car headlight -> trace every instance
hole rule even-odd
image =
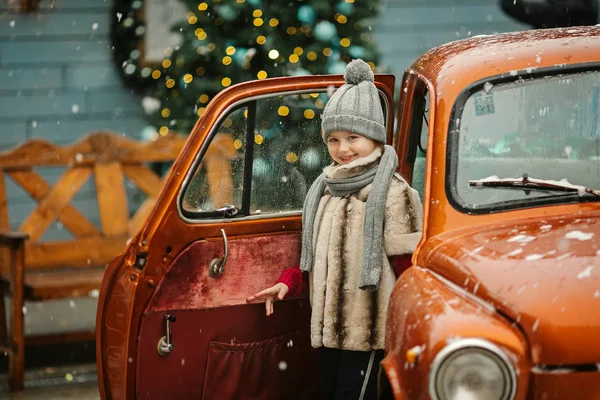
[[[440,351],[433,361],[429,379],[429,389],[431,398],[435,400],[456,400],[460,399],[481,400],[510,400],[514,398],[516,387],[516,374],[513,366],[505,354],[495,345],[485,340],[479,339],[462,339],[451,343]]]

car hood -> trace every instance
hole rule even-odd
[[[600,363],[600,273],[600,212],[595,214],[521,220],[512,224],[481,226],[476,231],[448,232],[435,239],[439,245],[430,255],[427,265],[432,270],[478,297],[518,324],[527,336],[531,350],[532,363],[552,366]]]

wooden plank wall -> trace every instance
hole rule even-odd
[[[530,28],[526,25],[518,22],[503,13],[499,6],[499,0],[384,0],[379,17],[373,24],[373,33],[382,55],[381,64],[400,79],[404,70],[421,54],[435,46],[448,42],[476,35],[525,30]]]

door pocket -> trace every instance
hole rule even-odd
[[[289,398],[308,398],[309,394],[301,394],[306,388],[304,376],[310,371],[302,371],[301,366],[307,366],[305,359],[310,356],[307,351],[301,352],[301,346],[297,345],[301,337],[300,332],[296,331],[258,342],[240,343],[228,343],[213,341],[209,343],[209,348],[202,396],[202,400],[231,400],[235,399],[254,400],[265,400]]]

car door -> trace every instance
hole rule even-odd
[[[317,368],[309,337],[310,305],[307,293],[275,303],[275,314],[266,318],[263,304],[246,304],[246,297],[274,284],[283,270],[299,265],[302,203],[307,189],[329,161],[325,146],[320,136],[320,115],[328,98],[343,83],[343,76],[337,75],[278,78],[244,83],[221,92],[209,105],[191,133],[187,143],[168,175],[155,207],[139,232],[131,241],[123,254],[109,265],[100,291],[97,320],[97,359],[100,391],[103,399],[160,399],[169,398],[234,399],[317,398]],[[389,142],[392,137],[394,76],[378,74],[376,82],[386,114]]]

